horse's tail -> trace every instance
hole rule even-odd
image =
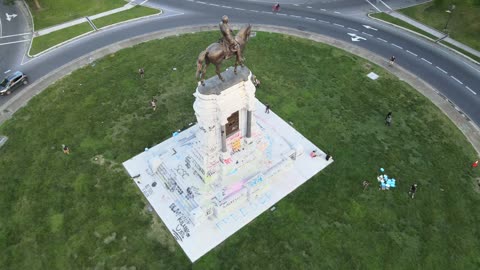
[[[198,60],[197,58],[197,63],[196,78],[200,78],[199,77],[201,74],[202,69],[207,53],[206,49],[199,54]]]

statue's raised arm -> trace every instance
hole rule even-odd
[[[197,71],[196,75],[200,78],[202,85],[204,85],[204,79],[206,70],[209,64],[212,63],[216,66],[216,73],[223,82],[223,78],[220,74],[220,65],[225,59],[229,59],[235,55],[236,57],[235,66],[234,70],[236,74],[237,66],[239,65],[243,66],[243,59],[242,54],[251,32],[251,26],[249,25],[242,27],[235,36],[228,23],[229,21],[228,17],[224,15],[219,25],[223,38],[218,42],[210,44],[206,49],[200,53],[197,62]]]

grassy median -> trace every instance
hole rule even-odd
[[[40,9],[35,3],[35,0],[26,0],[29,6],[33,16],[35,31],[59,24],[76,19],[96,14],[123,6],[128,2],[121,0],[80,0],[82,1],[75,0],[37,0],[40,5]]]
[[[452,13],[447,27],[450,37],[475,49],[480,51],[480,1],[476,1],[478,4],[474,4],[475,1],[459,0],[461,1],[443,1],[443,4],[435,4],[434,1],[400,10],[398,11],[414,19],[438,30],[443,31],[450,15],[445,11],[450,8],[450,4],[455,4],[455,8]]]
[[[150,15],[157,14],[160,12],[159,10],[141,6],[136,6],[128,10],[103,17],[93,20],[93,22],[97,28],[101,28],[109,25],[136,18],[138,18]]]
[[[92,26],[87,22],[85,22],[80,24],[59,30],[45,35],[33,38],[32,44],[31,48],[29,52],[30,55],[35,55],[56,45],[73,38],[93,30]]]
[[[219,37],[218,32],[191,34],[141,44],[105,57],[59,81],[37,96],[0,127],[0,133],[10,138],[0,150],[0,263],[4,269],[320,269],[475,269],[480,268],[479,195],[474,189],[474,178],[480,174],[469,167],[476,154],[461,132],[433,104],[412,88],[372,63],[329,46],[302,39],[267,33],[258,33],[250,42],[245,53],[246,63],[262,82],[256,96],[323,150],[332,151],[335,162],[276,205],[276,211],[263,214],[192,265],[161,221],[146,209],[145,199],[122,167],[122,162],[171,136],[172,132],[195,120],[192,95],[197,85],[194,77],[197,54]],[[375,179],[380,166],[399,181],[395,190],[379,191]],[[419,185],[416,198],[412,200],[406,194],[414,181]],[[388,111],[393,112],[393,127],[384,126],[384,118]],[[156,112],[148,105],[152,96],[158,99]],[[373,82],[365,75],[373,71],[381,76]],[[60,148],[63,143],[71,148],[71,155],[65,155]],[[141,80],[136,70],[145,67],[145,78]],[[362,186],[364,179],[372,183],[365,192]],[[208,75],[214,75],[212,67]]]

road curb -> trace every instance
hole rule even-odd
[[[270,32],[289,35],[327,44],[344,50],[372,62],[388,71],[400,79],[406,82],[427,98],[439,108],[457,127],[466,137],[480,156],[480,129],[453,103],[427,83],[399,66],[389,67],[388,61],[381,56],[350,43],[328,37],[318,34],[285,27],[268,25],[259,25],[251,24],[256,31]],[[186,26],[159,31],[118,42],[92,52],[73,61],[51,72],[33,83],[22,90],[22,94],[18,94],[0,108],[0,125],[14,114],[18,110],[27,104],[30,99],[41,92],[56,81],[64,77],[73,71],[85,66],[100,58],[126,48],[149,41],[188,33],[218,30],[218,25],[201,25],[199,26]],[[239,29],[242,25],[236,24],[231,26],[235,29]]]

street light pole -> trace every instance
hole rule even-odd
[[[448,10],[445,11],[448,13],[449,13],[449,15],[444,28],[444,32],[447,32],[448,30],[448,25],[453,13],[453,9],[454,10],[456,6],[452,4],[450,5]]]

